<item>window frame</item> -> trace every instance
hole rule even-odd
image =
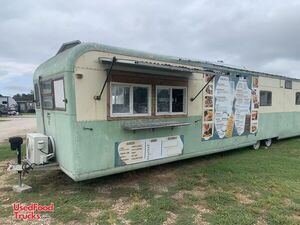
[[[64,77],[60,77],[52,80],[53,94],[54,110],[61,111],[66,111],[66,99],[65,84]],[[63,81],[63,86],[64,100],[63,98],[64,104],[64,108],[58,107],[56,106],[55,95],[55,91],[54,82],[57,81],[58,81],[61,80]]]
[[[55,108],[54,92],[53,81],[52,79],[44,79],[46,80],[41,80],[40,82],[41,88],[40,86],[41,104],[42,109],[47,110],[54,110]],[[52,108],[48,108],[44,106],[43,102],[44,100],[44,96],[51,96],[52,98]],[[44,94],[43,91],[43,84],[44,82],[48,82],[49,80],[51,83],[51,93]]]
[[[155,115],[159,116],[168,115],[187,115],[187,103],[188,105],[187,96],[187,87],[185,86],[176,86],[160,85],[156,85],[155,88]],[[157,111],[158,107],[158,103],[157,99],[158,89],[169,89],[169,94],[170,98],[169,102],[170,106],[170,111],[168,112],[159,112]],[[183,105],[183,112],[172,112],[172,106],[173,94],[172,90],[175,89],[182,89],[184,94],[183,99],[184,100]]]
[[[295,105],[300,105],[300,92],[298,91],[299,92],[295,92]],[[299,94],[299,103],[297,103],[297,94]]]
[[[149,84],[128,83],[118,82],[110,82],[110,91],[109,95],[110,103],[110,117],[116,118],[119,117],[140,117],[151,116],[152,108],[152,86]],[[129,87],[129,113],[113,113],[113,100],[112,89],[114,85],[118,86]],[[134,113],[133,110],[134,105],[133,100],[133,88],[136,87],[141,87],[148,88],[148,113]]]
[[[273,100],[272,91],[260,90],[259,92],[260,100],[259,98],[260,106],[264,107],[265,106],[272,106]],[[262,105],[261,97],[262,95],[261,94],[262,92],[271,93],[271,103],[270,104],[266,104]]]
[[[40,86],[38,82],[35,82],[34,85],[34,94],[35,100],[34,98],[35,102],[35,105],[36,109],[40,109],[42,101],[41,103],[41,99],[40,88],[39,86]]]
[[[285,80],[284,88],[287,89],[292,89],[293,85],[293,84],[292,80]],[[289,86],[286,84],[290,84],[290,86]]]

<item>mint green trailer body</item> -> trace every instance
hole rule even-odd
[[[300,82],[295,79],[290,79],[293,85],[291,90],[284,88],[285,77],[266,74],[204,62],[188,60],[151,54],[90,43],[81,43],[58,54],[39,66],[35,72],[33,80],[36,87],[41,87],[42,81],[62,79],[64,84],[65,110],[47,109],[43,107],[43,94],[36,90],[35,96],[39,95],[41,102],[36,111],[38,132],[54,137],[56,149],[56,159],[61,169],[69,176],[76,181],[84,180],[175,161],[253,145],[258,141],[270,138],[285,138],[300,135],[300,106],[295,104],[297,92],[300,88]],[[108,102],[110,95],[110,81],[105,85],[103,95],[100,100],[94,100],[94,96],[99,94],[107,76],[107,67],[99,61],[99,57],[112,58],[114,55],[117,59],[136,60],[143,62],[154,62],[163,66],[167,65],[169,69],[150,68],[125,66],[114,67],[120,72],[134,73],[138,80],[139,74],[146,74],[154,79],[160,79],[160,77],[176,77],[180,79],[184,79],[187,85],[186,98],[186,112],[182,115],[156,116],[154,110],[149,116],[126,118],[111,117]],[[258,111],[258,128],[256,133],[248,133],[244,135],[237,135],[227,138],[213,138],[209,140],[203,140],[203,93],[201,93],[195,101],[190,101],[201,89],[206,83],[203,79],[203,74],[212,73],[216,71],[227,76],[235,74],[258,77],[260,85],[260,90],[273,91],[272,106],[261,106]],[[180,137],[183,145],[182,153],[164,157],[159,157],[153,160],[145,160],[135,163],[121,164],[117,162],[118,152],[118,145],[122,142],[137,140],[147,140],[166,137]],[[157,121],[163,124],[171,121],[175,121],[180,124],[189,124],[185,126],[155,127],[135,130],[125,129],[126,125],[143,124],[154,125]],[[189,72],[183,71],[179,68],[190,70]]]

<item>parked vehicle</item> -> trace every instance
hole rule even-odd
[[[19,115],[19,112],[18,112],[14,110],[10,110],[10,112],[9,110],[7,114],[10,115]]]
[[[15,114],[17,111],[18,106],[16,101],[11,97],[7,96],[0,96],[0,110],[1,114],[10,115]]]
[[[152,54],[92,43],[73,42],[64,44],[56,55],[38,67],[33,78],[35,94],[38,134],[28,136],[27,157],[33,164],[48,164],[48,157],[52,159],[54,155],[61,169],[74,180],[78,181],[199,156],[249,146],[259,149],[260,143],[270,146],[274,140],[300,135],[300,80],[292,78],[257,72],[221,64]]]

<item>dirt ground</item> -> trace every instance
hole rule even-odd
[[[34,115],[26,115],[22,116],[18,116],[4,117],[0,117],[0,143],[6,141],[9,137],[14,136],[25,136],[26,134],[27,133],[36,131],[36,120]]]

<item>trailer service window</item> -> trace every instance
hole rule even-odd
[[[164,114],[182,114],[186,112],[186,88],[184,87],[168,87],[166,86],[162,87],[158,86],[156,90],[156,109],[157,114],[161,115]]]
[[[111,86],[111,114],[114,116],[130,116],[143,115],[147,115],[151,112],[150,107],[150,85],[123,84],[119,84],[113,83]]]

